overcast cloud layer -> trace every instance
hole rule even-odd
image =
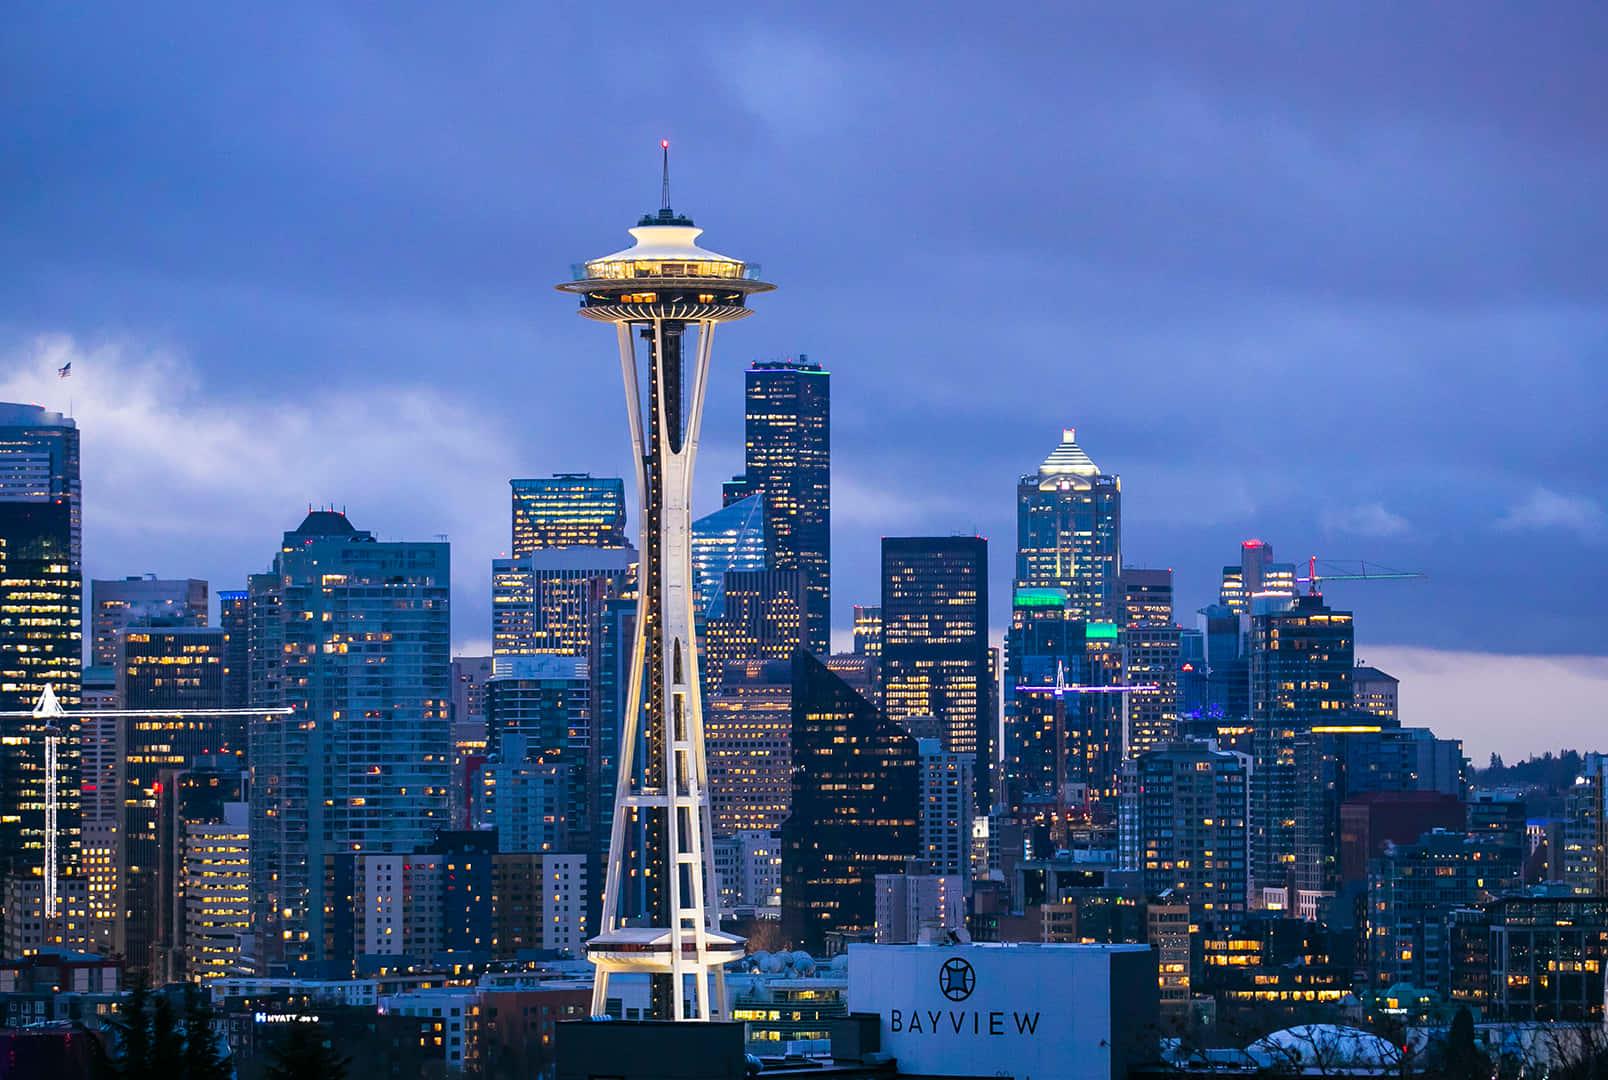
[[[1247,535],[1263,536],[1283,558],[1362,559],[1427,571],[1426,582],[1332,587],[1331,599],[1357,610],[1361,656],[1415,664],[1406,718],[1467,739],[1473,752],[1594,744],[1601,729],[1608,510],[1604,457],[1608,154],[1601,115],[1608,11],[1595,4],[1147,5],[1136,13],[822,4],[730,9],[544,6],[151,5],[94,12],[41,4],[10,11],[0,45],[0,397],[73,407],[84,429],[88,572],[198,575],[225,589],[262,567],[310,502],[346,505],[357,525],[388,537],[453,538],[457,640],[486,640],[488,559],[507,546],[506,479],[575,469],[625,476],[628,454],[611,338],[550,289],[574,260],[623,247],[623,229],[657,202],[657,139],[672,140],[674,203],[705,226],[707,246],[761,262],[780,289],[719,338],[698,486],[706,509],[741,459],[741,366],[805,352],[834,373],[834,623],[877,596],[878,536],[979,531],[992,540],[996,624],[1007,615],[1015,476],[1043,459],[1068,424],[1099,465],[1124,477],[1126,561],[1175,568],[1184,622]],[[1537,704],[1534,660],[1567,655],[1567,694]],[[1438,675],[1423,649],[1445,654],[1467,678]]]

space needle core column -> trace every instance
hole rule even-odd
[[[717,881],[713,861],[689,539],[691,484],[715,325],[749,316],[746,297],[775,287],[758,280],[759,267],[696,247],[701,230],[669,208],[668,169],[661,208],[629,230],[635,246],[573,267],[572,279],[555,287],[579,296],[582,317],[616,325],[639,494],[642,562],[632,658],[618,751],[619,765],[599,935],[588,942],[588,957],[595,966],[592,1014],[604,1014],[610,973],[632,971],[650,974],[653,1018],[719,1020],[724,1009],[723,964],[744,954],[744,941],[719,931]],[[686,977],[695,979],[689,1014]],[[645,364],[639,364],[636,339],[644,342]],[[646,417],[640,371],[646,367]]]

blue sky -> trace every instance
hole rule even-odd
[[[1592,4],[1257,5],[1041,5],[1003,14],[969,5],[760,5],[720,8],[284,4],[266,9],[156,3],[118,11],[40,4],[11,13],[0,41],[0,396],[72,406],[84,428],[88,572],[205,576],[221,589],[264,567],[309,502],[346,505],[357,525],[397,539],[452,536],[458,643],[488,638],[488,560],[507,546],[507,478],[572,470],[624,475],[627,441],[610,338],[550,288],[575,260],[623,247],[623,229],[658,201],[657,140],[672,140],[674,203],[705,227],[708,247],[761,262],[780,289],[719,338],[699,472],[703,508],[741,461],[741,367],[804,352],[834,372],[834,624],[876,596],[879,536],[976,530],[990,538],[1001,623],[1014,544],[1013,487],[1071,425],[1094,460],[1124,478],[1128,562],[1174,567],[1185,621],[1247,535],[1271,540],[1281,558],[1362,559],[1427,571],[1425,583],[1334,587],[1330,598],[1357,611],[1361,655],[1415,673],[1402,689],[1409,720],[1467,739],[1472,752],[1590,744],[1603,719],[1608,491],[1604,460],[1608,152],[1601,121],[1608,12]]]

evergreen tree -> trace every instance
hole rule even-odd
[[[165,992],[156,995],[151,1013],[150,1036],[150,1075],[157,1080],[171,1080],[182,1075],[183,1057],[182,1028],[171,999]]]
[[[183,1031],[184,1037],[183,1074],[186,1080],[230,1080],[232,1074],[225,1062],[227,1055],[215,1028],[216,1014],[208,997],[192,984],[187,984],[185,992]]]
[[[335,1049],[329,1032],[320,1024],[299,1022],[286,1025],[287,1029],[269,1053],[269,1062],[263,1075],[265,1080],[347,1080],[351,1061]]]
[[[116,1016],[111,1022],[115,1042],[114,1063],[114,1074],[124,1080],[159,1080],[151,1068],[150,996],[144,977],[136,975],[133,981],[128,995],[118,1004]]]
[[[1490,1064],[1476,1044],[1474,1022],[1470,1010],[1465,1006],[1458,1010],[1449,1028],[1446,1045],[1446,1075],[1452,1080],[1479,1080],[1490,1076]]]

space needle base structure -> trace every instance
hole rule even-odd
[[[639,495],[642,558],[631,666],[622,714],[619,762],[599,935],[587,942],[588,959],[596,966],[591,1013],[605,1014],[610,976],[618,972],[648,973],[654,1019],[719,1020],[725,1011],[723,965],[745,954],[744,939],[720,932],[712,838],[690,555],[691,486],[715,326],[749,316],[746,297],[775,287],[759,280],[759,267],[696,246],[701,230],[669,208],[667,144],[662,207],[629,230],[635,246],[576,266],[571,279],[555,288],[579,296],[582,317],[615,325]]]

